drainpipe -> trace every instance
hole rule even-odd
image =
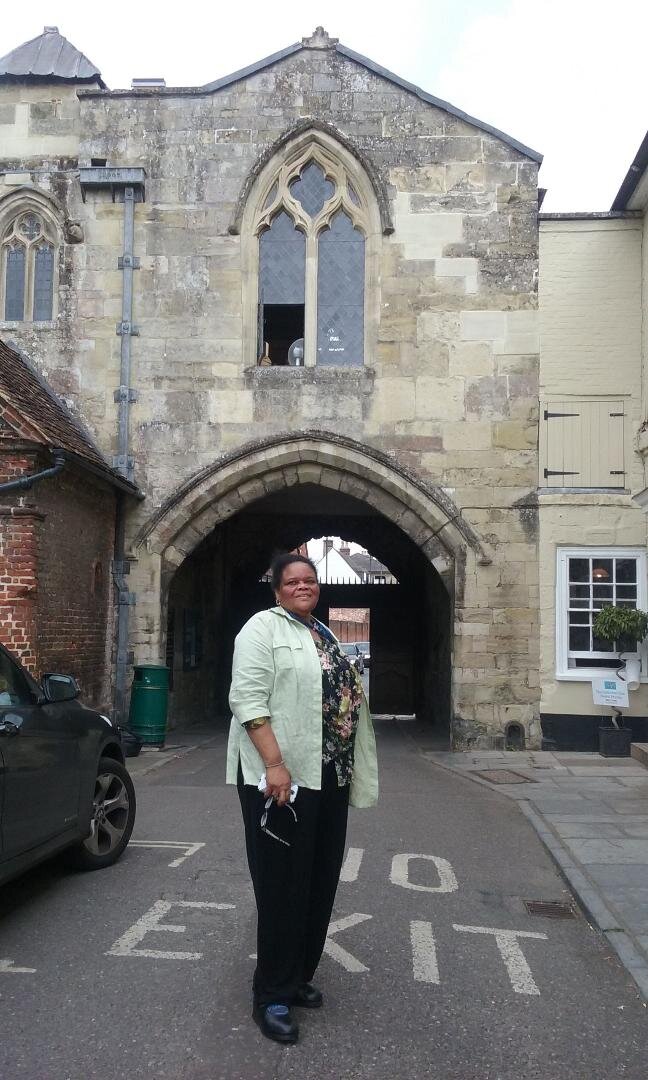
[[[132,323],[133,309],[133,270],[139,267],[139,260],[134,258],[134,219],[135,187],[127,184],[124,188],[124,233],[123,254],[118,260],[118,268],[123,270],[122,297],[122,314],[121,321],[117,326],[117,333],[121,338],[120,387],[114,392],[114,399],[118,407],[117,455],[113,460],[114,468],[132,482],[134,469],[133,460],[130,454],[130,404],[137,400],[137,393],[130,388],[131,370],[131,337],[139,335],[139,329]]]
[[[123,270],[121,322],[117,326],[117,333],[121,338],[120,385],[113,395],[118,407],[117,436],[117,454],[113,460],[114,468],[133,483],[134,465],[130,450],[130,405],[137,400],[137,393],[131,387],[131,339],[139,333],[133,322],[133,271],[140,265],[134,256],[134,216],[135,188],[128,184],[124,189],[124,207],[123,254],[118,260],[118,267]],[[123,496],[118,498],[117,508],[113,578],[116,590],[117,612],[116,666],[115,677],[115,720],[122,725],[127,722],[127,671],[129,663],[129,629],[130,607],[135,605],[135,594],[129,591],[126,579],[131,567],[125,557],[125,509]]]
[[[52,451],[54,466],[34,474],[28,475],[12,481],[5,482],[0,484],[0,492],[2,494],[16,490],[28,490],[36,483],[47,478],[52,477],[60,473],[64,467],[66,458],[61,449],[56,449]]]
[[[132,323],[133,307],[133,271],[139,267],[139,260],[134,255],[134,202],[144,200],[145,172],[143,168],[92,166],[79,169],[81,189],[84,202],[88,191],[110,189],[114,201],[117,192],[123,192],[124,208],[123,252],[118,261],[118,268],[123,271],[121,320],[115,329],[121,340],[120,384],[113,398],[118,405],[117,440],[117,453],[113,459],[113,468],[128,480],[133,482],[134,465],[130,450],[130,405],[137,400],[137,393],[130,387],[131,375],[131,339],[140,332]],[[129,654],[129,610],[135,603],[135,594],[128,590],[126,580],[130,567],[126,558],[124,497],[119,495],[117,504],[113,577],[116,591],[117,613],[116,667],[115,676],[115,719],[122,724],[127,721],[127,668],[131,658]]]

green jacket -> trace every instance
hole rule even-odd
[[[229,698],[232,716],[228,746],[226,782],[236,784],[239,759],[245,783],[257,785],[264,770],[263,762],[242,724],[261,716],[269,716],[283,757],[294,781],[304,787],[317,790],[321,788],[322,736],[322,686],[321,667],[314,641],[307,627],[291,618],[280,606],[254,614],[243,627],[235,640],[232,681]],[[367,700],[363,697],[355,739],[354,772],[350,790],[350,804],[357,807],[367,807],[377,802],[378,784],[375,740]]]

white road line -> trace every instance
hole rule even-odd
[[[451,864],[446,860],[436,856],[424,854],[398,854],[393,857],[390,878],[391,883],[410,890],[434,893],[450,893],[458,890],[458,883]],[[439,878],[439,884],[435,886],[421,885],[413,883],[409,880],[409,862],[416,859],[431,862],[435,865]]]
[[[195,909],[230,910],[236,908],[233,904],[209,902],[173,901],[158,900],[154,903],[151,908],[118,939],[106,954],[116,956],[132,956],[179,960],[198,960],[204,955],[200,952],[141,949],[135,948],[149,932],[182,933],[186,931],[186,925],[172,924],[159,925],[161,920],[174,906]]]
[[[416,981],[439,985],[440,981],[435,940],[432,931],[432,926],[430,922],[412,920],[410,924],[410,932],[412,951],[413,976]]]
[[[542,940],[547,940],[547,935],[541,933],[498,929],[494,928],[469,926],[453,924],[455,931],[477,934],[489,934],[493,935],[503,960],[513,988],[516,993],[530,995],[540,995],[540,991],[532,976],[528,963],[518,943],[517,938],[526,938]]]
[[[345,882],[353,882],[357,880],[362,860],[364,853],[364,849],[350,847],[347,852],[343,866],[340,875],[340,881]]]
[[[15,961],[5,958],[0,960],[0,973],[36,973],[37,969],[33,968],[15,966]]]
[[[358,973],[367,972],[369,969],[335,941],[331,940],[332,935],[371,919],[371,915],[355,913],[330,923],[324,950],[327,954],[349,972]]]
[[[157,841],[155,840],[131,840],[129,846],[134,847],[165,849],[169,850],[178,849],[184,853],[176,858],[168,864],[169,867],[176,868],[188,858],[206,845],[204,842]]]

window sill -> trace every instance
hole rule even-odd
[[[255,366],[244,369],[245,386],[253,389],[258,387],[271,388],[297,384],[312,386],[322,386],[331,389],[336,385],[343,387],[345,391],[367,392],[373,389],[375,369],[364,366],[310,366],[298,367],[277,365],[268,367]]]
[[[57,320],[50,320],[38,322],[23,320],[25,321],[8,321],[0,320],[0,330],[23,330],[25,329],[38,331],[43,330],[51,330],[57,328]]]
[[[632,505],[629,489],[623,488],[543,488],[537,488],[540,506],[563,505],[569,504],[576,505],[591,505],[595,499],[599,504],[616,505]]]
[[[567,682],[581,682],[585,683],[590,682],[594,679],[612,677],[616,677],[616,669],[612,668],[581,668],[573,671],[556,673],[555,677],[556,681]],[[641,684],[648,684],[648,675],[641,674],[640,679]],[[623,662],[619,662],[620,668]]]

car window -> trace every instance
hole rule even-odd
[[[0,650],[0,707],[7,706],[33,705],[33,700],[27,681],[16,665],[14,665],[6,654]]]

